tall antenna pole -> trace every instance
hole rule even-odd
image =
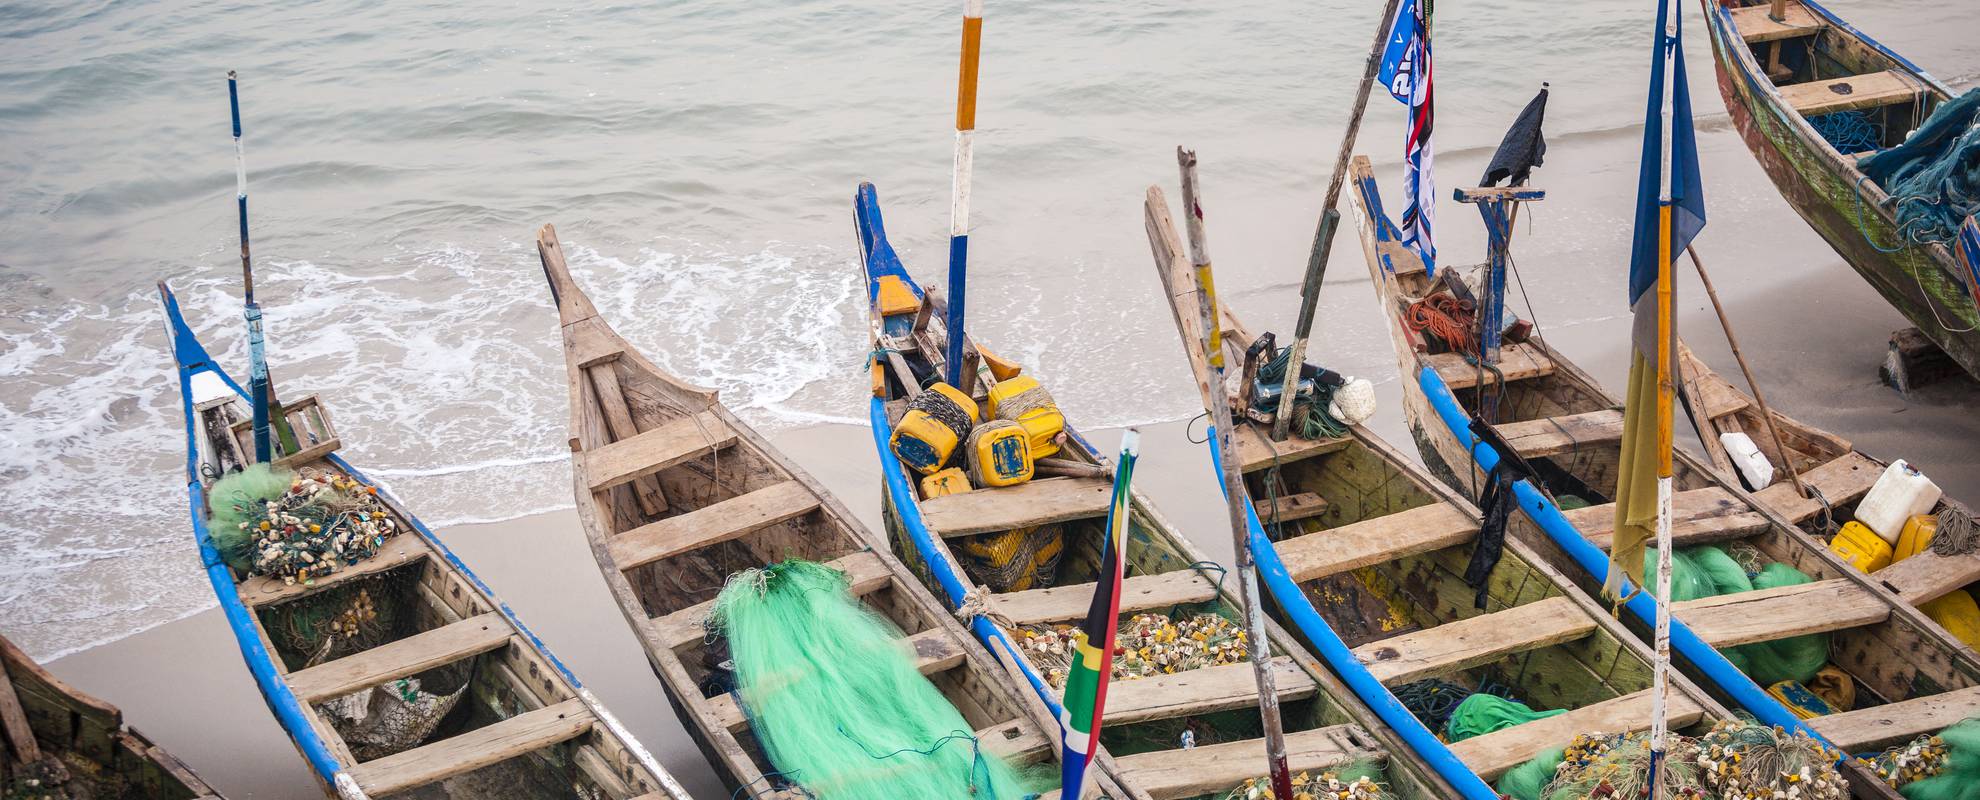
[[[977,84],[982,22],[982,0],[965,0],[956,122],[951,213],[951,231],[948,278],[948,312],[945,319],[947,342],[945,366],[947,383],[965,392],[971,391],[963,382],[974,377],[962,375],[964,356],[968,221]]]
[[[256,462],[271,463],[274,457],[274,440],[279,433],[284,453],[292,453],[298,450],[292,431],[286,422],[274,393],[266,361],[261,309],[255,299],[248,224],[246,170],[236,72],[230,70],[227,76],[237,173],[237,200],[241,262],[244,288],[244,314],[248,327],[250,358],[250,389]]]
[[[1671,251],[1674,100],[1679,24],[1677,2],[1662,0],[1662,101],[1661,114],[1657,300],[1656,407],[1658,469],[1657,494],[1658,511],[1656,533],[1658,555],[1656,573],[1652,715],[1649,774],[1650,800],[1663,800],[1662,775],[1669,734],[1667,716],[1670,661],[1670,621],[1671,617],[1673,426],[1672,418],[1674,338],[1672,290],[1674,278]]]
[[[1269,642],[1257,582],[1256,569],[1248,541],[1247,493],[1243,481],[1233,418],[1224,384],[1225,373],[1220,331],[1220,311],[1215,297],[1197,181],[1195,152],[1179,147],[1177,153],[1182,177],[1183,199],[1193,272],[1197,283],[1198,309],[1205,338],[1199,342],[1184,341],[1186,347],[1202,347],[1208,369],[1207,395],[1218,444],[1219,464],[1233,538],[1235,566],[1238,577],[1255,681],[1259,692],[1261,718],[1274,798],[1293,798],[1278,691],[1270,663]],[[1282,408],[1291,398],[1281,397]]]

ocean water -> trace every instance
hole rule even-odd
[[[862,421],[864,317],[849,205],[858,180],[877,182],[895,244],[923,280],[939,280],[946,238],[958,7],[953,2],[418,4],[347,0],[306,4],[0,3],[0,439],[0,629],[42,659],[118,638],[212,606],[185,524],[180,413],[153,284],[168,279],[218,356],[244,369],[225,71],[240,69],[258,291],[283,396],[323,395],[348,452],[438,525],[505,518],[569,505],[563,382],[552,311],[532,246],[537,226],[556,223],[578,276],[614,323],[666,367],[709,387],[766,429]],[[1146,254],[1139,203],[1148,184],[1175,185],[1174,146],[1199,149],[1225,296],[1283,324],[1379,2],[1094,3],[990,1],[985,26],[972,240],[972,331],[1047,379],[1068,411],[1089,427],[1188,418],[1195,405]],[[1554,85],[1547,130],[1556,150],[1540,181],[1556,194],[1530,217],[1524,266],[1552,279],[1534,309],[1554,331],[1621,317],[1620,270],[1653,12],[1648,3],[1444,2],[1437,17],[1438,144],[1445,187],[1468,181],[1519,106],[1546,80]],[[1686,9],[1714,216],[1730,294],[1752,298],[1796,285],[1802,268],[1846,283],[1854,277],[1786,210],[1729,131],[1718,101],[1696,7]],[[1980,52],[1964,45],[1980,24],[1980,6],[1837,0],[1838,10],[1960,87],[1980,77]],[[1394,368],[1349,231],[1344,232],[1319,323],[1328,365],[1391,384]],[[1401,107],[1377,93],[1361,143],[1391,181],[1401,145]],[[1482,236],[1468,209],[1443,202],[1447,252],[1474,251]],[[1865,398],[1860,365],[1831,358],[1828,364]],[[1767,220],[1777,233],[1753,238],[1740,219]],[[1872,308],[1859,328],[1890,327]]]

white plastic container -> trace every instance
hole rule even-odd
[[[1721,442],[1728,455],[1751,488],[1755,490],[1767,487],[1772,483],[1776,469],[1748,435],[1742,432],[1730,432],[1721,435]]]
[[[1929,513],[1942,496],[1942,490],[1928,478],[1899,458],[1891,463],[1860,502],[1855,513],[1855,518],[1888,542],[1895,544],[1905,524],[1912,516]]]

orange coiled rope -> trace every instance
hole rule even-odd
[[[1471,356],[1477,356],[1477,344],[1472,335],[1475,328],[1474,312],[1462,301],[1448,293],[1438,292],[1408,305],[1403,316],[1403,324],[1410,330],[1432,336],[1453,350]]]

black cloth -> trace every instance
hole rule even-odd
[[[1480,181],[1481,186],[1495,186],[1502,180],[1508,180],[1508,186],[1524,185],[1529,179],[1531,170],[1542,165],[1546,148],[1542,129],[1545,107],[1549,91],[1543,82],[1543,88],[1524,108],[1506,133]]]
[[[1512,511],[1516,504],[1512,476],[1503,466],[1494,468],[1488,476],[1481,500],[1482,521],[1474,545],[1472,556],[1463,577],[1466,583],[1476,590],[1475,608],[1486,609],[1490,574],[1503,556],[1506,527]]]

